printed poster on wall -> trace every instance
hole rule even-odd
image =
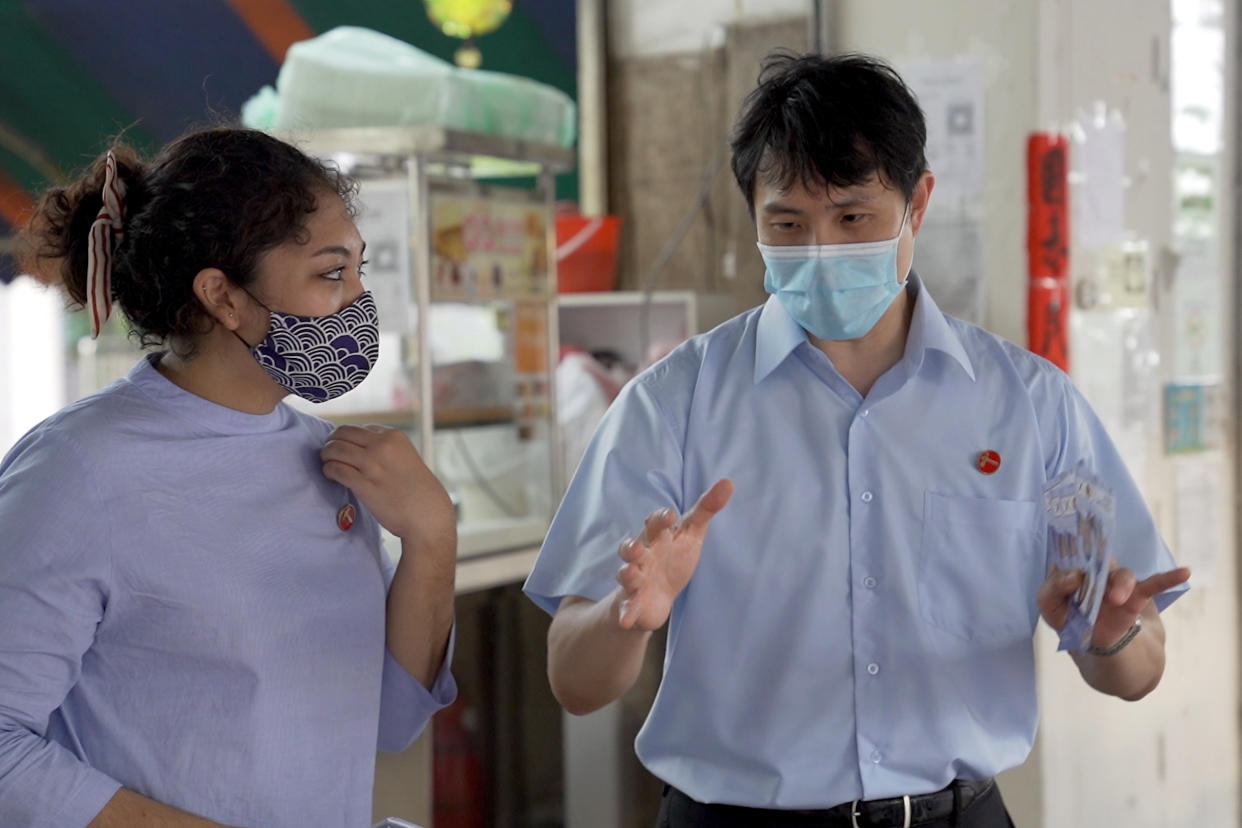
[[[444,191],[431,193],[432,297],[433,301],[483,301],[543,297],[548,292],[548,227],[544,205],[531,194],[516,190],[499,196],[493,188],[487,196]]]

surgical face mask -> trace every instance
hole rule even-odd
[[[790,315],[808,332],[823,340],[849,340],[861,338],[871,331],[906,285],[906,274],[898,280],[896,252],[909,215],[908,205],[901,227],[894,238],[877,242],[790,246],[758,245],[766,266],[765,289],[777,297]]]
[[[274,311],[256,299],[270,314],[269,330],[264,340],[255,346],[247,345],[255,359],[276,382],[291,392],[311,402],[318,403],[335,398],[355,388],[366,378],[379,357],[379,337],[377,307],[369,290],[348,306],[327,316],[307,317]]]

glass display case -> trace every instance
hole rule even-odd
[[[554,237],[554,175],[573,166],[573,150],[435,128],[384,127],[319,130],[283,136],[309,153],[335,163],[359,183],[357,224],[367,245],[365,285],[375,293],[380,314],[381,356],[371,376],[355,391],[324,404],[292,403],[333,421],[383,424],[407,430],[458,506],[461,559],[539,546],[562,488],[553,386],[558,347]]]

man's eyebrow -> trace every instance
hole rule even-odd
[[[791,214],[800,216],[804,216],[807,214],[805,210],[777,201],[767,203],[761,208],[764,213],[771,214]]]

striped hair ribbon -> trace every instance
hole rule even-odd
[[[103,203],[90,229],[87,258],[88,277],[85,306],[91,328],[92,337],[96,339],[111,313],[111,280],[114,246],[123,236],[125,183],[118,176],[115,156],[110,150],[106,157],[105,176],[102,195]]]

